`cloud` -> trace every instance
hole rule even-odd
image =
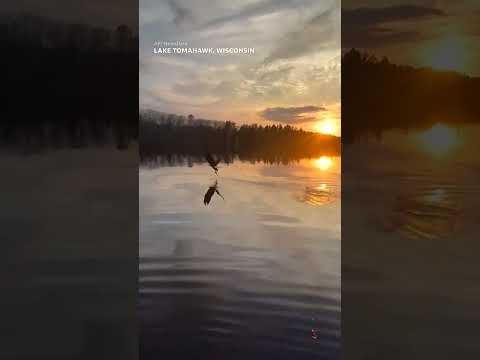
[[[188,23],[193,21],[193,13],[188,9],[182,6],[178,3],[178,0],[168,0],[168,4],[174,15],[174,17],[173,21],[176,26],[181,26]]]
[[[342,14],[342,21],[349,26],[355,26],[368,27],[391,22],[401,21],[415,19],[416,20],[434,16],[446,16],[447,14],[443,11],[439,9],[425,7],[412,5],[397,5],[399,6],[394,6],[379,8],[370,8],[366,7],[349,10],[345,10]]]
[[[443,10],[423,6],[409,5],[398,5],[389,7],[377,8],[365,7],[342,11],[342,46],[345,48],[377,48],[392,44],[398,44],[408,42],[413,42],[426,39],[427,35],[417,30],[400,30],[391,26],[385,25],[394,23],[426,20],[434,18],[438,18],[448,16]]]
[[[211,20],[201,27],[204,28],[211,28],[220,27],[233,22],[243,22],[251,18],[277,13],[283,10],[296,9],[300,6],[306,6],[317,1],[315,0],[264,0],[257,2],[253,2],[245,6],[237,11],[230,14],[218,17]]]
[[[291,73],[295,68],[294,66],[289,65],[287,66],[279,67],[279,68],[272,70],[267,70],[260,73],[258,77],[258,81],[264,81],[268,83],[272,83],[283,79]]]
[[[265,59],[265,63],[268,63],[283,59],[292,59],[319,51],[337,48],[340,38],[340,19],[339,12],[340,10],[339,1],[335,1],[331,7],[309,20],[302,28],[287,33],[278,46],[273,49],[269,56]]]
[[[330,109],[332,104],[340,102],[340,68],[330,69],[328,61],[340,54],[340,0],[235,0],[226,4],[221,0],[203,0],[199,1],[179,0],[141,0],[140,10],[146,19],[141,24],[140,49],[140,104],[160,110],[175,113],[191,112],[206,118],[228,119],[240,123],[249,123],[263,120],[258,115],[258,111],[274,106],[302,106],[306,104],[323,104]],[[255,55],[246,57],[154,56],[151,49],[152,43],[159,40],[182,40],[194,47],[255,46]],[[310,117],[317,114],[299,113],[294,117],[290,116],[290,120],[311,121]],[[263,62],[269,55],[273,55],[270,63]],[[304,39],[304,32],[310,38]],[[289,41],[285,48],[283,41]],[[294,51],[288,52],[290,46]]]
[[[210,96],[214,96],[218,98],[226,97],[230,97],[234,90],[236,84],[232,81],[227,80],[213,81],[206,81],[198,79],[195,79],[189,82],[180,82],[173,84],[172,88],[172,92],[176,94],[187,96],[197,96],[200,94],[209,94]]]
[[[342,39],[342,47],[347,48],[354,48],[371,49],[380,48],[389,45],[397,45],[405,43],[413,43],[428,39],[429,37],[418,31],[400,31],[388,28],[370,28],[363,30],[357,30],[349,32],[345,30]]]
[[[308,116],[304,115],[328,110],[323,107],[314,106],[310,105],[311,106],[295,107],[287,107],[289,108],[282,107],[268,108],[258,113],[258,115],[266,120],[288,124],[296,124],[317,121],[316,117],[312,116]]]

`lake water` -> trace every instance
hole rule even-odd
[[[479,254],[478,229],[480,209],[480,164],[478,157],[480,128],[450,129],[440,124],[425,131],[385,134],[382,142],[369,141],[343,147],[342,190],[342,338],[345,345],[345,358],[372,359],[427,359],[478,358],[480,347],[474,329],[479,320],[478,305],[480,301],[478,259]]]
[[[132,146],[125,152],[110,147],[54,150],[26,155],[4,149],[1,153],[3,175],[0,180],[0,186],[5,189],[0,206],[3,245],[0,264],[0,308],[2,343],[0,359],[102,359],[128,360],[138,358],[136,306],[138,255],[138,147]]]
[[[341,291],[340,262],[340,158],[323,157],[319,159],[304,160],[287,165],[274,165],[236,161],[231,164],[221,164],[217,177],[207,163],[188,166],[142,166],[139,175],[140,208],[139,279],[138,314],[140,322],[141,359],[337,359],[340,355],[340,297]]]

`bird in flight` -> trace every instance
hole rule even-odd
[[[211,186],[210,186],[205,194],[204,199],[204,205],[207,206],[210,202],[214,194],[216,193],[224,200],[225,200],[223,196],[221,194],[218,189],[218,181],[214,181],[216,182]]]
[[[215,174],[218,174],[218,169],[217,165],[219,164],[220,160],[221,159],[216,159],[211,155],[213,154],[207,153],[205,157],[207,161],[212,168],[215,172]]]

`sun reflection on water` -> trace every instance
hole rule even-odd
[[[392,217],[392,226],[399,232],[410,238],[419,239],[435,239],[447,236],[452,234],[458,226],[457,218],[461,212],[461,197],[455,188],[448,188],[432,186],[414,191],[414,192],[397,197]]]
[[[419,135],[420,141],[424,149],[431,154],[436,156],[440,156],[445,155],[452,151],[459,143],[459,138],[455,130],[446,126],[442,124],[436,124],[435,126]]]
[[[445,189],[439,188],[434,190],[433,190],[425,196],[425,200],[433,204],[440,204],[444,201],[446,197],[446,193]]]
[[[317,190],[322,191],[327,191],[328,189],[328,185],[324,183],[323,183],[316,187]]]
[[[313,165],[317,168],[324,171],[329,170],[333,165],[333,160],[331,157],[327,156],[323,156],[318,159],[313,160]]]
[[[304,190],[297,198],[300,202],[308,204],[314,206],[318,206],[327,204],[331,202],[335,199],[336,194],[335,193],[335,186],[324,183],[314,187],[309,187],[307,186]]]

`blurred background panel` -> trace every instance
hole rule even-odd
[[[425,359],[476,358],[480,353],[474,327],[478,320],[478,231],[480,163],[478,159],[478,137],[480,133],[480,110],[476,99],[480,85],[479,31],[478,22],[480,7],[476,1],[418,1],[414,3],[402,1],[342,1],[342,328],[345,359]]]
[[[0,37],[2,78],[1,97],[0,151],[2,199],[0,207],[2,249],[1,253],[0,310],[1,318],[0,359],[136,359],[138,354],[135,306],[138,268],[138,142],[138,1],[41,1],[2,1],[0,15]]]

